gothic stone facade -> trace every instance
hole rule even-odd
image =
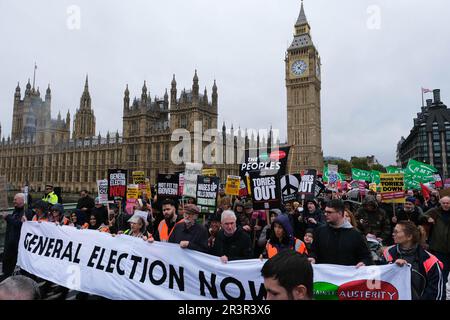
[[[19,84],[14,96],[13,124],[11,137],[3,138],[0,145],[0,175],[4,175],[12,188],[17,190],[27,183],[36,191],[42,191],[46,183],[62,187],[64,192],[75,192],[85,188],[95,193],[97,180],[106,178],[108,169],[119,168],[144,171],[151,182],[155,184],[158,173],[170,173],[184,170],[184,164],[175,165],[171,160],[172,149],[179,141],[171,141],[172,131],[178,128],[187,129],[193,141],[202,138],[194,136],[194,120],[202,123],[203,130],[217,128],[218,104],[218,93],[215,81],[210,102],[205,88],[203,94],[199,93],[198,75],[195,73],[191,90],[183,90],[178,97],[175,75],[171,83],[170,100],[167,90],[162,99],[156,96],[152,99],[145,83],[139,100],[135,98],[130,104],[130,93],[127,85],[123,100],[123,135],[119,133],[95,136],[95,118],[90,96],[87,76],[79,107],[76,111],[72,136],[70,138],[70,116],[69,111],[64,121],[59,114],[57,119],[51,119],[51,92],[50,87],[46,90],[45,100],[41,99],[39,91],[32,88],[29,81],[22,101]],[[235,148],[233,154],[234,164],[224,164],[204,165],[205,168],[215,168],[223,181],[228,174],[238,175],[238,169]],[[222,139],[230,138],[231,133],[226,133],[225,124],[220,135]],[[228,150],[224,147],[224,158]],[[200,142],[204,147],[208,142]],[[245,145],[249,145],[248,138]]]

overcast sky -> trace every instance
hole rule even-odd
[[[32,79],[34,62],[38,65],[36,84],[44,95],[47,84],[51,84],[53,118],[61,111],[64,118],[69,108],[73,119],[83,90],[85,75],[89,73],[89,86],[96,118],[97,132],[122,130],[122,103],[125,84],[129,84],[131,95],[139,96],[145,79],[153,99],[155,94],[161,96],[170,85],[172,74],[176,74],[179,90],[191,87],[194,69],[198,70],[201,91],[206,86],[210,96],[213,80],[217,79],[219,95],[219,123],[250,128],[266,128],[271,125],[280,130],[282,138],[286,138],[286,93],[284,77],[284,55],[293,37],[293,28],[300,10],[300,0],[132,0],[126,1],[0,0],[0,99],[2,135],[9,136],[11,129],[14,90],[19,80],[23,95],[28,77]],[[421,105],[421,86],[431,89],[440,88],[443,102],[450,104],[450,76],[448,60],[450,56],[450,2],[446,0],[305,0],[306,14],[312,28],[312,38],[322,57],[322,140],[324,155],[344,157],[374,155],[385,165],[394,164],[396,145],[402,135],[407,137]],[[73,4],[80,10],[79,28],[77,28],[77,13],[69,9]]]

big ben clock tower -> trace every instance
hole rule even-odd
[[[285,61],[286,82],[287,96],[287,130],[288,144],[292,146],[290,155],[292,163],[290,173],[298,173],[303,169],[315,169],[321,171],[323,170],[323,156],[321,140],[321,101],[320,97],[321,87],[321,66],[319,54],[312,41],[310,33],[310,26],[306,17],[302,0],[300,13],[295,26],[295,30],[293,42],[287,50]]]

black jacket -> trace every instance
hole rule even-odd
[[[412,212],[406,212],[403,208],[397,211],[396,215],[397,221],[397,222],[402,221],[411,221],[417,225],[415,226],[418,226],[426,222],[426,220],[425,216],[421,214],[417,207],[414,207],[414,211]]]
[[[7,223],[5,235],[4,250],[6,256],[8,254],[13,255],[17,255],[18,251],[18,246],[20,238],[22,223],[22,218],[24,213],[28,221],[32,221],[33,212],[29,209],[25,212],[24,208],[15,208],[13,212],[9,215],[5,217],[6,223]]]
[[[109,224],[109,220],[107,207],[103,206],[102,206],[99,208],[95,207],[91,209],[90,214],[92,214],[96,215],[97,219],[99,220],[100,224],[103,223],[107,225]],[[85,222],[89,222],[89,218],[91,217],[86,217],[87,221]]]
[[[346,224],[340,228],[334,228],[326,224],[315,229],[314,234],[314,240],[311,247],[310,257],[315,258],[317,264],[357,265],[360,261],[368,265],[372,265],[373,261],[365,239],[361,233]]]
[[[412,268],[411,283],[412,296],[413,300],[445,300],[445,289],[442,271],[442,263],[434,256],[419,246],[417,248],[413,263],[412,263],[402,256],[400,251],[396,245],[384,249],[383,260],[384,264],[393,263],[398,259],[404,259],[411,263]]]
[[[85,207],[85,208],[90,209],[94,208],[95,204],[95,202],[93,198],[89,196],[85,196],[87,197],[82,197],[78,200],[77,205],[77,209],[81,209]]]
[[[228,257],[228,260],[252,259],[252,244],[249,235],[245,231],[238,227],[236,231],[231,237],[226,236],[223,229],[219,231],[217,237],[211,250],[211,254],[215,255],[220,257],[224,255]]]
[[[182,241],[189,241],[188,248],[194,250],[206,253],[208,252],[208,232],[204,226],[200,224],[196,223],[191,228],[187,229],[185,223],[180,223],[175,226],[169,239],[169,243],[179,243]]]

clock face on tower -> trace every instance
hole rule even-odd
[[[307,69],[307,65],[305,61],[301,60],[297,60],[292,64],[291,69],[292,73],[298,76],[304,74]]]

